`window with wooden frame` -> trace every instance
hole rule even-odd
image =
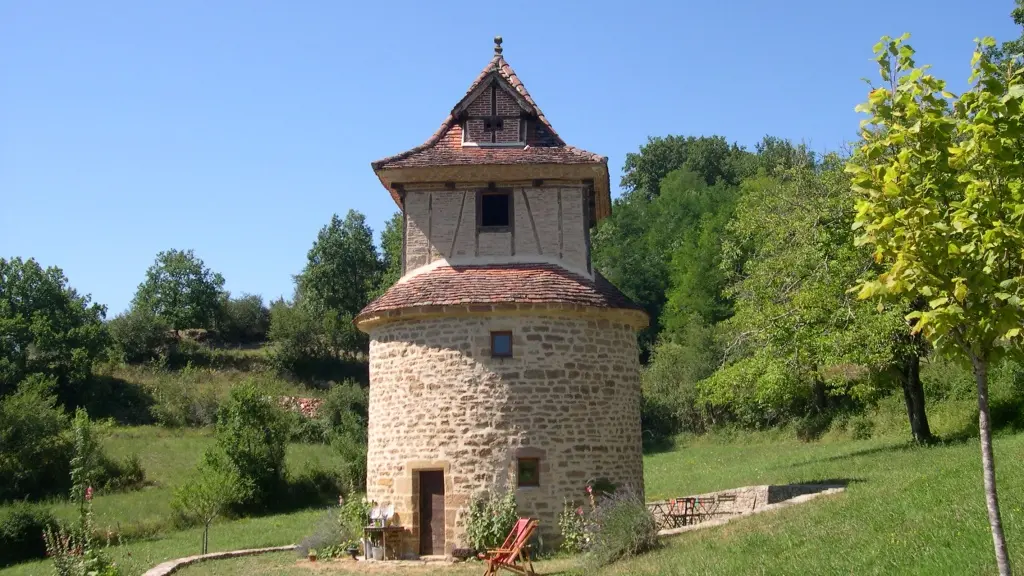
[[[477,199],[477,224],[479,232],[510,232],[513,224],[513,204],[512,191],[508,189],[489,189],[478,192]]]
[[[532,457],[521,457],[517,459],[517,487],[538,487],[540,484],[540,459]]]
[[[490,333],[491,356],[497,358],[509,358],[513,356],[512,341],[512,331],[494,331]]]

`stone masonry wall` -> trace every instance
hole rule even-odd
[[[406,226],[406,273],[440,259],[455,263],[481,257],[516,257],[520,259],[536,256],[539,260],[562,263],[569,269],[587,271],[586,224],[582,186],[561,186],[513,187],[513,232],[477,232],[476,188],[449,190],[418,190],[414,187],[407,188],[405,200]]]
[[[634,330],[628,325],[592,317],[483,315],[471,317],[405,320],[370,329],[370,396],[367,494],[370,499],[395,506],[400,524],[406,528],[401,549],[406,556],[418,553],[418,470],[444,470],[446,489],[446,553],[465,544],[465,513],[472,495],[515,484],[516,457],[540,457],[540,486],[516,489],[520,514],[540,518],[540,531],[547,538],[558,535],[557,518],[566,499],[582,502],[586,480],[602,476],[621,486],[629,485],[643,494],[638,348]],[[513,358],[491,358],[490,331],[513,332]]]

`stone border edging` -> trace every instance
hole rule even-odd
[[[711,527],[720,526],[736,519],[779,509],[809,501],[821,496],[837,494],[845,491],[846,487],[834,487],[817,492],[801,495],[786,500],[750,510],[746,510],[733,515],[681,527],[661,530],[657,533],[659,537],[670,536]]]
[[[160,564],[146,571],[142,576],[167,576],[186,566],[207,560],[222,559],[276,552],[295,550],[298,546],[293,544],[284,546],[217,552],[200,555],[190,556],[168,561]]]

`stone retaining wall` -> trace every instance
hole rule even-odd
[[[167,576],[177,571],[186,566],[199,562],[209,560],[223,559],[267,553],[293,550],[298,546],[294,545],[287,545],[276,547],[216,552],[207,554],[190,556],[164,562],[146,571],[142,576]]]
[[[790,500],[803,495],[819,493],[841,487],[838,485],[826,484],[794,484],[790,485],[763,485],[749,486],[714,492],[692,495],[687,497],[706,501],[690,523],[702,523],[718,518],[738,515],[757,510],[767,506]],[[652,511],[659,526],[665,528],[673,527],[672,521],[667,517],[670,501],[665,500],[647,502],[648,509]]]

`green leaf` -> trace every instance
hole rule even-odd
[[[966,296],[968,291],[966,286],[962,283],[958,283],[954,290],[954,296],[958,302],[963,302]]]
[[[857,296],[857,298],[862,300],[870,298],[874,296],[880,284],[876,282],[865,282],[862,286]]]
[[[1006,339],[1010,339],[1015,337],[1019,335],[1021,333],[1021,329],[1019,328],[1012,328],[1006,332],[1004,336]]]
[[[940,297],[929,301],[930,308],[935,309],[941,306],[946,304],[948,301],[948,297]]]

